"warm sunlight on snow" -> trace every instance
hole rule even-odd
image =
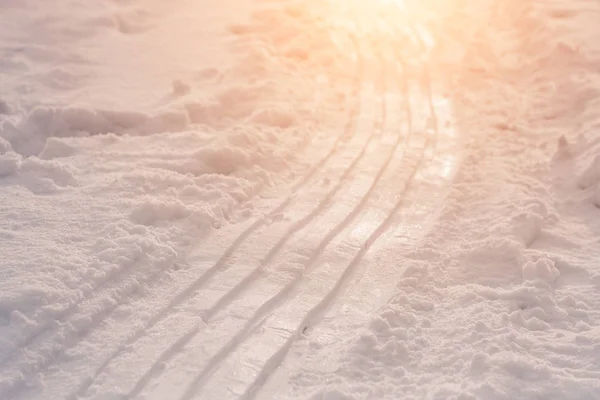
[[[586,0],[77,0],[0,0],[0,400],[243,400],[599,399],[600,389],[600,80],[599,1]]]
[[[399,51],[413,60],[426,60],[430,62],[444,63],[451,59],[453,63],[464,57],[476,35],[485,25],[491,14],[490,0],[481,0],[474,4],[463,0],[378,0],[374,1],[356,0],[329,0],[330,8],[325,18],[353,21],[348,28],[359,37],[370,37],[375,45],[391,55]]]

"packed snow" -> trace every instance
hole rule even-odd
[[[83,1],[0,0],[0,400],[389,399],[600,399],[600,45],[596,40],[600,5],[592,1],[318,0],[137,0]]]

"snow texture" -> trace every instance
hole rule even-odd
[[[535,3],[508,1],[498,7],[475,45],[505,53],[499,59],[483,57],[485,50],[471,49],[481,65],[476,72],[464,65],[453,96],[468,150],[435,226],[416,248],[395,247],[391,267],[403,271],[388,300],[361,326],[345,326],[331,322],[306,337],[306,342],[295,350],[298,354],[286,369],[288,398],[335,399],[536,399],[600,399],[599,340],[600,309],[598,251],[598,184],[600,180],[597,133],[598,51],[592,14],[597,16],[600,10],[584,8],[585,2],[563,2]],[[335,342],[331,337],[345,328],[354,332]]]
[[[20,400],[211,399],[600,399],[600,111],[600,47],[596,37],[600,6],[589,1],[413,1],[177,0],[64,1],[0,0],[0,399]]]

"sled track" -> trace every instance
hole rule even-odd
[[[81,341],[117,309],[126,304],[137,291],[137,287],[131,283],[137,282],[141,285],[150,285],[158,281],[165,273],[160,269],[148,274],[134,273],[135,269],[133,264],[104,279],[104,280],[87,294],[61,312],[55,321],[49,322],[26,338],[0,361],[0,372],[9,368],[36,345],[42,347],[48,343],[60,344],[38,353],[34,363],[27,362],[21,377],[7,389],[0,390],[0,395],[10,398],[19,394],[26,386],[27,381],[32,379],[33,375],[47,370],[64,352]],[[289,206],[293,202],[294,198],[324,167],[344,146],[344,142],[352,133],[356,117],[359,113],[360,101],[359,93],[364,76],[364,61],[361,54],[357,50],[357,60],[353,88],[353,98],[349,117],[327,154],[310,168],[308,172],[289,189],[290,194],[276,207],[267,214],[255,221],[240,234],[210,268],[204,271],[196,281],[173,299],[166,308],[150,319],[144,328],[137,332],[100,366],[92,379],[86,380],[76,392],[68,398],[74,399],[86,390],[109,364],[111,360],[119,355],[129,345],[133,343],[151,327],[167,315],[175,307],[189,298],[217,273],[227,267],[227,263],[231,257],[248,238]],[[85,314],[92,322],[84,328],[69,328],[69,320],[77,315],[83,304],[87,302],[102,301],[102,294],[106,294],[114,301],[109,307],[95,307],[93,315]],[[349,35],[354,48],[358,50],[356,37]],[[128,279],[126,284],[123,284],[124,279]],[[72,342],[67,339],[76,338]],[[115,291],[114,295],[107,294]]]
[[[388,230],[394,219],[396,214],[400,210],[417,174],[427,161],[425,156],[427,148],[435,147],[438,137],[437,125],[434,125],[434,137],[428,136],[424,147],[420,152],[416,166],[412,170],[397,200],[381,223],[376,228],[366,239],[360,249],[346,266],[329,292],[313,307],[307,312],[302,320],[279,348],[262,365],[255,378],[248,386],[240,398],[247,399],[254,399],[258,394],[261,388],[284,360],[292,345],[306,329],[318,322],[345,289],[358,267],[364,256],[375,242]],[[244,330],[234,337],[211,362],[188,388],[184,396],[179,400],[190,400],[200,391],[214,369],[218,367],[217,362],[220,363],[233,353],[237,347],[259,329],[263,328],[268,317],[268,313],[285,300],[291,298],[302,290],[298,286],[308,286],[305,275],[311,271],[324,249],[324,241],[315,254],[307,264],[305,274],[289,284],[279,293],[267,302],[265,306],[275,299],[280,299],[267,310],[258,310],[254,317],[248,322]],[[376,178],[372,186],[361,202],[346,219],[352,219],[363,208],[372,190],[389,165],[400,143],[398,140]],[[404,101],[408,129],[407,144],[413,134],[412,117],[410,101]],[[427,82],[425,89],[431,110],[433,111],[432,95],[429,82]],[[404,92],[405,99],[410,99],[407,83]],[[344,229],[340,227],[337,232],[331,231],[333,237]],[[435,122],[435,115],[430,116]],[[216,387],[224,382],[217,382]],[[241,361],[236,357],[237,362]]]

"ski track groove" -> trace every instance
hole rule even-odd
[[[254,381],[240,398],[247,400],[254,400],[263,386],[285,359],[292,345],[302,334],[308,328],[316,324],[329,309],[338,297],[345,289],[355,274],[360,262],[371,247],[388,229],[398,211],[400,210],[416,176],[423,166],[426,159],[425,155],[428,148],[434,148],[439,138],[436,128],[434,138],[427,136],[426,143],[422,150],[417,164],[408,178],[396,202],[382,223],[369,235],[364,244],[344,270],[334,286],[321,301],[308,312],[303,320],[281,348],[268,359]],[[412,119],[412,114],[409,101],[405,101],[409,134],[409,138],[413,134]]]
[[[213,265],[208,270],[204,271],[194,284],[179,295],[170,303],[167,308],[149,321],[138,333],[133,336],[115,352],[107,362],[102,364],[92,378],[86,379],[81,388],[67,398],[75,399],[89,387],[108,365],[109,361],[116,357],[150,328],[166,316],[175,307],[190,297],[218,272],[225,269],[227,262],[241,244],[252,234],[281,212],[291,203],[295,196],[323,167],[342,147],[343,142],[354,125],[357,113],[358,93],[363,72],[363,60],[358,57],[353,87],[354,103],[351,107],[352,113],[328,153],[315,164],[311,168],[307,174],[293,185],[287,198],[275,208],[254,222],[239,235]],[[46,354],[42,356],[39,364],[32,366],[30,371],[25,371],[21,380],[8,388],[7,396],[16,396],[24,387],[31,376],[47,369],[62,354],[81,340],[115,311],[119,307],[126,304],[137,291],[137,285],[124,285],[119,294],[110,298],[115,302],[110,306],[99,310],[91,316],[87,315],[92,321],[87,327],[79,329],[75,328],[75,332],[55,332],[55,336],[64,337],[77,337],[77,342],[58,348],[53,348]],[[8,364],[26,351],[45,334],[55,327],[59,329],[67,323],[68,319],[76,315],[83,303],[96,300],[101,292],[107,292],[120,289],[108,285],[112,283],[123,283],[123,274],[134,270],[135,262],[125,268],[106,278],[81,298],[61,312],[56,319],[47,323],[34,332],[0,360],[0,369],[6,368]],[[159,268],[154,272],[147,275],[130,273],[126,278],[131,278],[131,283],[151,284],[158,280],[163,274],[164,270]],[[356,38],[353,34],[349,37],[356,48]]]
[[[388,230],[396,215],[402,206],[417,174],[421,170],[426,159],[425,155],[428,148],[435,149],[438,139],[438,132],[435,114],[430,114],[434,124],[434,137],[427,136],[425,145],[421,151],[417,164],[408,178],[396,202],[386,217],[369,236],[344,270],[333,287],[322,299],[317,305],[310,309],[296,329],[279,349],[266,361],[253,382],[248,387],[240,398],[250,400],[255,398],[264,384],[282,363],[293,344],[305,329],[318,322],[344,290],[356,272],[360,262],[375,242]],[[258,317],[253,317],[244,328],[245,335],[237,334],[227,346],[231,348],[221,357],[220,361],[233,352],[238,345],[260,327],[268,316],[268,311]],[[413,134],[411,106],[407,83],[402,91],[405,97],[405,107],[408,129],[407,144]],[[193,383],[184,396],[179,400],[191,400],[197,392],[201,390],[201,385],[209,374],[205,373],[206,377],[201,376]],[[423,62],[422,66],[426,81],[425,89],[431,112],[436,113],[433,107],[431,87],[428,74],[426,70],[427,66]],[[284,300],[289,298],[295,294],[286,295],[282,293],[290,287],[302,283],[304,273],[300,278],[287,285],[284,289],[268,301],[265,305],[270,303],[276,297]],[[320,255],[320,253],[314,256],[307,264],[307,270],[315,263]],[[394,155],[393,151],[381,171],[381,176],[391,161]],[[404,65],[400,59],[400,64]],[[406,74],[403,74],[406,80]],[[396,147],[400,144],[396,143]]]
[[[267,254],[260,262],[259,266],[222,297],[210,308],[204,312],[203,317],[205,322],[211,319],[214,314],[221,310],[259,278],[263,272],[265,267],[270,264],[275,257],[292,236],[307,226],[320,214],[330,206],[331,201],[339,191],[347,182],[348,177],[365,155],[368,147],[375,138],[378,130],[373,126],[371,135],[363,147],[360,152],[345,171],[336,185],[319,204],[315,209],[292,225],[282,236],[280,240],[275,244]],[[364,197],[359,203],[360,207],[355,208],[351,213],[346,216],[342,223],[327,234],[322,240],[317,248],[317,253],[321,253],[329,243],[356,215],[360,210],[366,201]],[[382,126],[385,125],[386,113],[385,100],[381,102],[384,105],[381,110],[382,120]],[[370,195],[375,183],[368,190],[366,197]],[[385,65],[382,72],[385,81]],[[400,141],[400,137],[398,137],[396,144]],[[385,92],[385,88],[381,91]]]
[[[367,203],[372,193],[391,162],[402,140],[399,134],[387,158],[375,176],[370,187],[352,211],[333,229],[321,241],[313,255],[306,264],[306,268],[302,276],[286,285],[283,289],[260,306],[237,334],[214,355],[186,389],[180,400],[191,400],[216,368],[262,323],[275,308],[286,300],[297,285],[302,282],[305,273],[310,271],[327,246],[362,210]],[[371,233],[361,248],[344,271],[332,289],[314,308],[309,311],[296,331],[287,342],[266,364],[255,380],[256,384],[251,385],[243,397],[249,397],[260,384],[267,379],[281,362],[298,334],[334,300],[361,260],[373,244],[386,230],[403,203],[411,182],[417,174],[424,159],[427,143],[431,144],[429,138],[421,152],[420,159],[406,182],[404,189],[395,205],[377,229]],[[140,394],[156,373],[162,371],[162,365],[180,351],[196,335],[200,328],[198,323],[191,332],[184,335],[172,346],[167,349],[137,383],[126,397],[134,398]],[[250,283],[255,282],[264,262],[260,266],[217,302],[212,311],[204,315],[207,321],[220,307],[224,298],[233,299],[245,289]],[[407,144],[413,132],[410,104],[406,104],[405,108],[407,113],[408,129]],[[370,141],[369,139],[357,159],[353,161],[349,169],[353,169],[363,155]],[[341,186],[348,174],[345,173],[337,186]],[[331,196],[327,196],[328,201],[337,191],[337,187]],[[284,236],[285,242],[293,232]],[[271,260],[270,251],[265,262]],[[278,249],[272,254],[273,257],[281,246],[274,246]],[[409,100],[405,92],[405,100]]]
[[[178,353],[201,330],[202,322],[206,323],[216,313],[222,309],[241,293],[262,274],[264,269],[280,251],[294,234],[310,224],[313,220],[330,206],[331,201],[339,191],[346,184],[350,174],[364,157],[367,149],[376,136],[376,128],[372,127],[371,134],[362,147],[359,153],[345,170],[335,187],[331,190],[327,194],[310,213],[293,223],[289,229],[284,233],[279,241],[273,246],[255,269],[215,303],[210,309],[206,310],[201,321],[195,324],[191,330],[182,336],[171,346],[164,351],[145,374],[140,378],[132,390],[127,394],[127,398],[135,398],[162,369],[162,365]],[[275,296],[256,310],[255,315],[260,315],[266,313],[277,305],[280,301],[279,296]],[[217,361],[226,357],[229,352],[235,349],[235,345],[231,350],[223,348],[215,357],[213,362],[209,363],[208,370],[212,370]],[[324,240],[330,241],[335,235],[328,236]],[[245,326],[239,334],[243,334],[247,330]],[[325,247],[322,242],[321,247]],[[253,316],[252,321],[256,320]]]

